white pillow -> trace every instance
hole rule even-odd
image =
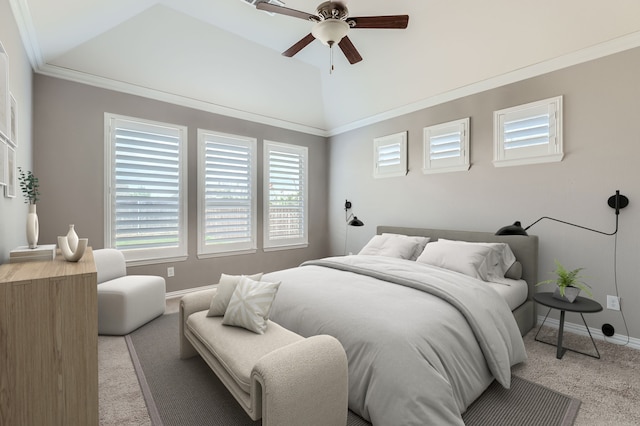
[[[415,252],[418,243],[413,239],[406,236],[391,234],[384,234],[382,235],[375,235],[358,254],[361,255],[371,255],[384,256],[403,259],[411,259]]]
[[[487,263],[488,271],[488,276],[486,281],[492,281],[497,278],[500,279],[504,278],[506,273],[512,265],[516,262],[516,258],[508,244],[504,243],[472,242],[440,239],[437,241],[443,241],[455,244],[459,244],[476,245],[488,247],[492,250],[490,261]]]
[[[207,316],[223,316],[225,313],[230,300],[236,288],[236,287],[243,275],[231,275],[221,274],[221,275],[216,294],[211,301],[210,307]],[[257,274],[248,276],[251,280],[259,281],[262,277],[263,273],[259,273]]]
[[[461,273],[472,277],[488,281],[491,258],[492,258],[492,249],[488,247],[479,245],[471,245],[453,244],[447,241],[438,240],[437,242],[427,244],[422,254],[418,257],[417,262],[424,263]]]
[[[225,314],[222,323],[228,325],[241,327],[258,334],[263,334],[267,327],[267,322],[272,303],[280,286],[280,282],[272,283],[255,281],[246,277],[242,277],[233,293]]]
[[[408,259],[415,261],[425,248],[426,244],[430,241],[430,237],[414,236],[409,236],[401,234],[384,233],[381,235],[391,235],[402,238],[407,238],[416,243],[413,255]]]

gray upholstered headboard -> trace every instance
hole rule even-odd
[[[377,226],[377,234],[388,233],[395,233],[409,235],[430,237],[432,241],[442,238],[454,240],[459,240],[473,242],[501,242],[508,243],[510,247],[517,259],[522,265],[522,278],[528,283],[529,289],[528,299],[532,299],[535,289],[535,285],[538,281],[537,277],[538,261],[538,236],[497,236],[492,233],[471,231],[449,230],[405,227],[385,226]]]

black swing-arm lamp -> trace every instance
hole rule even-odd
[[[351,202],[346,199],[344,204],[345,210],[345,221],[347,225],[345,232],[344,254],[347,255],[347,242],[348,226],[355,226],[359,227],[364,226],[364,223],[360,220],[354,214],[349,212],[352,206]]]
[[[351,201],[345,200],[345,220],[348,225],[353,226],[364,226],[364,223],[356,217],[353,213],[349,214],[349,210],[351,209],[352,205]]]
[[[618,217],[620,209],[624,208],[628,205],[629,201],[627,197],[623,195],[621,195],[619,190],[616,190],[616,194],[609,197],[607,202],[610,207],[615,209],[616,219],[616,223],[614,232],[608,233],[572,223],[546,216],[540,218],[525,228],[522,229],[521,222],[517,221],[512,225],[505,226],[497,231],[495,235],[520,235],[527,236],[527,230],[542,220],[547,219],[565,224],[609,236],[615,235],[618,231]]]

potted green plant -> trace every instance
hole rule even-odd
[[[536,284],[536,286],[546,284],[555,283],[557,286],[552,297],[572,303],[573,303],[582,289],[589,297],[593,297],[589,286],[581,280],[585,278],[578,273],[585,268],[579,268],[569,271],[557,260],[555,260],[556,268],[555,273],[558,278],[543,281]]]

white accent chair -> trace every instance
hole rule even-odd
[[[126,264],[123,253],[115,249],[100,249],[93,252],[97,271],[98,323],[98,333],[102,335],[125,335],[164,313],[166,304],[166,287],[164,278],[158,276],[142,275],[126,275]]]

